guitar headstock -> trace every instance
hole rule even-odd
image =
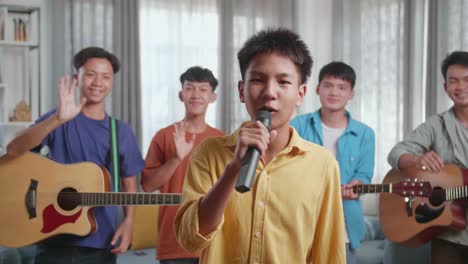
[[[405,180],[397,183],[393,183],[392,186],[392,193],[398,194],[405,197],[407,196],[422,197],[430,197],[432,193],[432,187],[430,182],[426,181],[420,181],[419,182],[417,178],[409,179],[411,178],[406,178]]]

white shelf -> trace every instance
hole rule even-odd
[[[4,46],[17,47],[23,47],[36,48],[40,46],[36,43],[34,43],[26,41],[12,41],[0,40],[0,45]]]
[[[12,127],[28,127],[34,123],[35,122],[29,121],[24,121],[26,122],[20,121],[7,121],[9,122],[0,123],[0,125]]]

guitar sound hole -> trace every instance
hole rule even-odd
[[[66,211],[70,211],[76,208],[79,204],[78,198],[79,199],[78,195],[76,195],[77,192],[78,191],[72,188],[66,188],[62,190],[61,190],[58,196],[58,204],[62,209]]]
[[[430,204],[437,207],[443,204],[445,200],[445,190],[440,187],[435,187],[437,188],[434,188],[431,195],[429,199]]]

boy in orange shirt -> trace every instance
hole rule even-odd
[[[153,138],[145,160],[145,168],[142,174],[141,183],[145,192],[152,192],[159,189],[163,193],[181,193],[185,174],[188,165],[189,157],[194,148],[206,138],[212,136],[223,136],[223,132],[208,125],[205,120],[208,105],[216,100],[215,90],[218,82],[210,70],[196,66],[190,68],[180,76],[182,88],[178,95],[185,107],[185,116],[183,120],[158,131]],[[176,239],[172,225],[178,206],[162,206],[159,210],[157,253],[156,258],[163,264],[198,263],[198,256],[190,253],[181,248]]]

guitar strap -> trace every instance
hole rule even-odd
[[[120,170],[118,154],[119,153],[118,148],[118,139],[117,120],[112,117],[109,118],[110,123],[109,125],[111,133],[110,139],[111,153],[111,162],[113,170],[114,182],[114,192],[118,192],[119,190],[119,168]]]

